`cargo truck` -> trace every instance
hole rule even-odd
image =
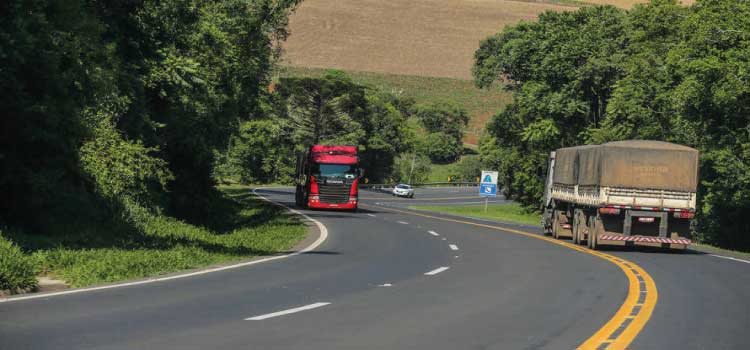
[[[545,232],[556,238],[570,237],[575,244],[587,243],[589,248],[596,249],[602,245],[634,246],[639,245],[678,249],[685,249],[691,242],[690,223],[695,214],[698,177],[698,151],[690,147],[658,141],[630,140],[602,144],[563,148],[551,152],[545,186],[545,198],[542,222]]]
[[[295,201],[298,207],[318,209],[339,209],[356,211],[358,207],[358,184],[363,172],[359,166],[359,159],[356,146],[345,146],[313,145],[297,156]]]

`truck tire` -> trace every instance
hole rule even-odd
[[[559,214],[557,210],[554,210],[553,213],[552,233],[552,237],[557,239],[559,238],[558,234],[559,230]]]
[[[581,220],[581,213],[579,209],[575,209],[574,212],[573,228],[572,237],[572,243],[577,245],[580,244],[580,234],[583,226]]]
[[[593,250],[598,250],[599,246],[597,239],[599,235],[603,230],[603,224],[600,217],[596,216],[592,216],[590,220],[591,224],[589,226],[589,236],[587,241],[588,243],[588,247]]]
[[[590,233],[589,224],[589,217],[586,212],[582,209],[576,209],[576,213],[574,219],[574,232],[573,243],[581,245],[586,238],[586,234]]]

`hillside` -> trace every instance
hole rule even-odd
[[[511,92],[503,90],[500,86],[494,86],[489,89],[480,89],[475,86],[473,81],[453,78],[443,78],[400,75],[368,72],[348,71],[349,75],[355,82],[375,88],[404,97],[412,98],[418,103],[428,103],[440,101],[450,101],[462,106],[471,118],[463,141],[472,144],[476,144],[485,124],[491,116],[512,100]],[[325,69],[286,66],[282,68],[278,75],[283,76],[294,76],[317,77],[321,76],[325,73]]]
[[[497,32],[506,25],[533,19],[543,11],[573,9],[574,7],[532,2],[476,0],[472,1],[438,0],[352,0],[348,1],[326,0],[305,0],[290,18],[290,36],[285,45],[285,65],[389,73],[393,74],[470,79],[474,53],[482,39]]]

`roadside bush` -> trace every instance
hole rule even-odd
[[[461,157],[459,162],[455,164],[456,181],[473,182],[477,181],[477,180],[481,174],[481,163],[478,155],[465,155]]]
[[[443,164],[452,162],[458,158],[462,151],[462,145],[459,141],[443,132],[430,133],[423,139],[418,141],[417,148],[417,152],[426,155],[435,163],[439,163]]]
[[[0,230],[0,290],[8,290],[13,293],[23,289],[36,288],[37,284],[35,267],[33,261],[22,253],[20,249],[10,241],[1,236],[2,232]]]
[[[392,177],[395,182],[410,183],[418,183],[427,181],[431,170],[431,165],[430,161],[426,156],[419,154],[402,154],[396,158]]]

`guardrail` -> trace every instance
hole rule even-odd
[[[476,187],[480,184],[476,182],[432,182],[428,183],[414,183],[410,185],[415,188],[438,187]],[[392,191],[393,187],[397,185],[397,183],[383,184],[361,184],[360,182],[359,187],[361,189],[374,191],[388,193]]]

